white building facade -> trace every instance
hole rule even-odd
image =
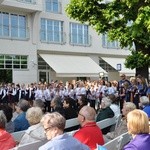
[[[0,0],[0,70],[10,70],[12,73],[12,82],[19,83],[28,83],[42,81],[50,82],[52,80],[67,80],[85,78],[98,79],[100,74],[108,76],[109,80],[118,79],[120,73],[124,73],[128,76],[134,75],[134,70],[126,69],[124,65],[125,58],[130,52],[126,49],[120,49],[118,42],[109,42],[106,35],[98,35],[92,28],[85,24],[81,24],[68,18],[66,13],[65,8],[69,0]]]

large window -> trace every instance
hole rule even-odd
[[[86,25],[74,23],[70,23],[70,44],[76,45],[80,45],[89,46],[90,44],[90,37],[88,31],[88,26]]]
[[[27,56],[19,55],[0,55],[0,69],[27,69],[28,67],[28,58]]]
[[[106,62],[101,58],[99,58],[99,63],[100,67],[101,67],[107,72],[116,72],[116,69],[111,66],[111,65]]]
[[[61,5],[59,1],[57,0],[45,0],[45,5],[47,13],[48,12],[56,13],[60,13],[61,11]]]
[[[12,14],[7,13],[3,12],[0,12],[0,37],[13,38],[22,39],[26,39],[27,37],[26,21],[26,17],[22,15]]]
[[[64,43],[64,39],[63,26],[63,22],[61,21],[46,19],[42,18],[44,19],[41,19],[41,40],[42,42],[55,43],[62,43],[60,44]]]
[[[109,41],[108,38],[107,34],[103,34],[102,37],[102,46],[106,48],[110,48],[119,49],[120,47],[119,42],[117,41]]]

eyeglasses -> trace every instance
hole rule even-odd
[[[85,116],[79,113],[77,114],[85,118]]]
[[[53,127],[47,127],[49,128],[44,128],[44,130],[46,133]]]

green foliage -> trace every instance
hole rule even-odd
[[[116,0],[112,0],[111,2],[107,3],[102,3],[102,0],[70,0],[70,2],[67,6],[66,11],[69,16],[74,19],[81,22],[82,23],[86,23],[93,27],[99,34],[102,33],[108,32],[108,35],[111,40],[118,40],[120,43],[122,48],[128,46],[132,47],[133,43],[138,43],[142,45],[141,47],[143,48],[143,46],[146,48],[150,47],[150,1],[148,0]]]
[[[131,54],[133,55],[130,55],[126,58],[125,65],[127,68],[131,68],[132,69],[136,68],[140,68],[146,65],[150,66],[150,55],[148,54],[143,54],[142,51],[133,51],[132,49]]]
[[[126,60],[126,67],[133,69],[134,68],[141,67],[145,65],[150,63],[150,8],[150,0],[112,0],[108,3],[103,3],[102,0],[70,0],[70,2],[67,6],[66,11],[70,17],[82,23],[85,23],[89,25],[99,33],[106,33],[107,31],[107,34],[110,40],[114,41],[115,40],[119,41],[120,43],[121,48],[128,47],[131,49],[134,42],[135,50],[130,53],[133,55],[128,56]]]

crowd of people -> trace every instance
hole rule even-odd
[[[32,83],[26,86],[23,84],[18,84],[10,83],[6,84],[2,83],[0,87],[0,111],[0,135],[0,142],[7,139],[7,142],[0,144],[0,150],[6,150],[7,147],[11,148],[17,145],[21,145],[35,141],[42,140],[49,140],[46,144],[39,148],[39,150],[66,149],[78,149],[84,150],[88,149],[95,150],[97,144],[102,145],[125,132],[129,131],[135,141],[136,134],[148,134],[146,125],[145,127],[145,131],[137,131],[135,134],[131,132],[127,120],[132,120],[128,116],[132,111],[141,109],[149,120],[150,114],[150,84],[147,84],[145,79],[139,75],[135,78],[134,76],[128,80],[123,73],[120,81],[105,81],[101,79],[97,81],[74,81],[64,83],[61,81],[56,81],[49,83]],[[122,120],[118,127],[113,131],[111,131],[111,126],[102,130],[96,125],[96,122],[109,118],[116,117],[122,114]],[[74,135],[73,137],[66,134],[65,123],[67,119],[75,118],[78,117],[80,127],[70,129],[72,130],[79,129]],[[10,133],[25,130],[26,130],[19,143],[16,143]],[[134,146],[131,144],[125,147],[125,150],[129,150],[130,145]],[[144,138],[149,139],[149,136],[145,135]],[[69,148],[67,143],[67,142],[69,142]],[[9,138],[5,138],[7,135]],[[135,114],[140,114],[140,112]]]
[[[83,81],[76,81],[74,80],[69,82],[63,83],[62,81],[58,82],[57,80],[49,83],[32,83],[27,85],[23,84],[7,83],[8,84],[1,83],[0,86],[0,103],[4,104],[8,103],[12,105],[17,102],[21,99],[25,99],[31,102],[32,104],[33,100],[41,99],[44,102],[46,103],[48,111],[50,111],[50,102],[56,95],[61,97],[62,102],[63,101],[65,97],[69,97],[75,100],[76,100],[82,95],[86,95],[86,96],[90,103],[90,106],[95,108],[95,103],[100,100],[103,95],[107,96],[108,95],[113,94],[117,95],[120,102],[121,108],[122,108],[124,100],[128,102],[131,101],[136,104],[137,108],[138,107],[139,99],[141,96],[149,96],[150,94],[150,85],[146,82],[145,78],[139,75],[136,77],[132,77],[128,80],[125,75],[125,74],[120,75],[121,79],[120,81],[106,81],[101,79],[97,81],[89,81],[91,80]]]

